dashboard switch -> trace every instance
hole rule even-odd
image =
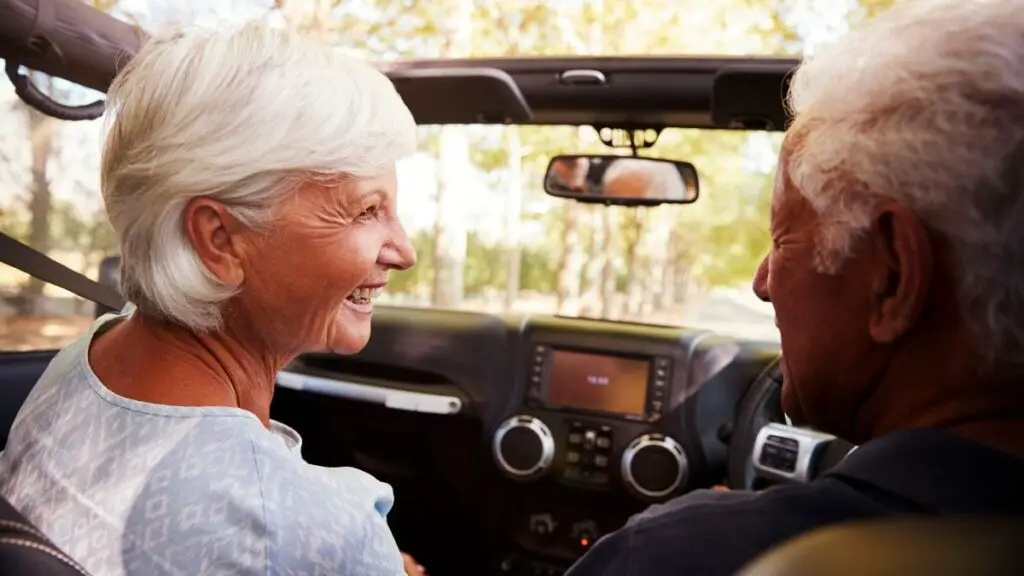
[[[793,482],[800,483],[809,481],[815,477],[818,472],[816,465],[819,457],[835,440],[834,436],[810,430],[797,428],[777,423],[771,423],[764,426],[759,432],[755,442],[752,461],[755,473],[759,476],[774,482]]]
[[[600,536],[598,528],[595,522],[590,520],[574,523],[570,532],[571,545],[580,553],[586,552]]]
[[[537,536],[544,537],[550,536],[554,531],[558,527],[551,514],[545,513],[530,515],[529,524],[530,532]]]

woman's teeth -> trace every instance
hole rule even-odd
[[[375,288],[358,288],[349,295],[348,294],[347,299],[355,302],[361,302],[370,301],[381,292],[381,288],[377,287]]]

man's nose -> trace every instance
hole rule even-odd
[[[769,263],[769,257],[767,254],[760,263],[755,273],[752,287],[753,291],[758,298],[765,302],[770,302],[770,297],[768,291]]]
[[[391,239],[385,247],[381,254],[380,263],[391,269],[403,270],[407,270],[413,267],[417,261],[417,253],[409,237],[401,223],[396,221]]]

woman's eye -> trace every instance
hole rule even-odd
[[[365,221],[375,219],[379,214],[379,206],[374,206],[365,209],[358,215],[357,219]]]

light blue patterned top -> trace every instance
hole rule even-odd
[[[317,575],[402,576],[402,557],[385,519],[394,501],[391,487],[354,468],[318,468],[301,460],[301,439],[295,431],[275,421],[268,431],[252,413],[229,407],[177,407],[139,402],[116,395],[100,382],[88,364],[87,348],[97,330],[119,316],[107,315],[98,320],[86,335],[58,353],[19,412],[5,450],[0,456],[0,493],[60,547],[94,575]]]

